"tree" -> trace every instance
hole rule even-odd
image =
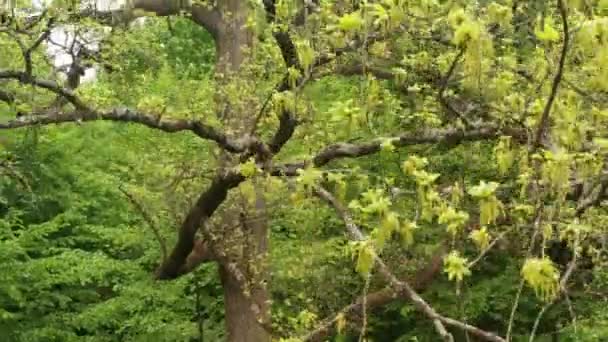
[[[294,196],[316,197],[328,203],[343,220],[357,256],[357,270],[367,279],[375,268],[389,289],[366,295],[306,335],[303,340],[317,340],[329,334],[334,326],[366,307],[385,304],[398,296],[407,299],[434,327],[443,340],[451,341],[456,330],[490,341],[509,341],[522,287],[528,283],[546,303],[533,327],[533,336],[547,307],[568,296],[568,286],[581,255],[581,245],[593,251],[599,214],[584,216],[589,210],[600,205],[605,193],[604,156],[606,144],[602,136],[605,123],[608,59],[598,46],[607,47],[605,2],[556,1],[542,4],[505,1],[460,2],[412,1],[276,1],[246,2],[233,0],[206,2],[135,0],[116,11],[97,11],[89,7],[53,2],[39,14],[6,13],[0,31],[8,37],[3,54],[14,57],[0,64],[0,100],[14,107],[21,117],[0,125],[0,130],[75,122],[106,121],[133,123],[168,133],[185,132],[216,144],[221,151],[209,162],[215,169],[206,189],[202,190],[181,222],[174,247],[165,255],[154,275],[160,280],[174,279],[209,261],[218,263],[224,291],[228,340],[233,341],[268,341],[274,332],[270,319],[266,194],[280,181],[295,179]],[[119,105],[119,95],[107,99],[91,96],[78,80],[84,59],[104,67],[109,75],[121,75],[110,43],[102,41],[100,51],[65,47],[72,56],[65,86],[41,60],[53,28],[63,25],[76,26],[76,31],[101,33],[101,26],[125,27],[135,18],[151,14],[158,17],[185,16],[210,33],[215,45],[214,120],[191,113],[174,116],[159,109],[153,99],[135,108]],[[417,226],[442,231],[436,236],[451,241],[448,253],[433,257],[429,268],[434,275],[441,259],[449,278],[460,285],[476,265],[502,241],[525,247],[512,253],[522,264],[520,289],[504,332],[493,331],[441,314],[416,291],[427,271],[411,281],[400,279],[381,255],[392,235],[401,235],[405,246],[413,245]],[[349,181],[358,175],[346,159],[395,154],[397,150],[423,145],[449,149],[469,142],[495,142],[495,183],[464,175],[459,181],[436,173],[423,155],[400,159],[404,176],[396,182],[394,176],[378,177],[353,196]],[[359,97],[331,107],[334,123],[318,122],[306,92],[315,82],[338,75],[359,76]],[[564,240],[572,253],[561,272],[545,251],[553,240]],[[285,145],[294,140],[317,152],[297,160],[298,154],[283,156]],[[416,188],[415,206],[399,193],[406,187]],[[469,262],[462,254],[470,253],[469,238],[477,248],[478,257]],[[259,86],[274,81],[268,96],[259,96]],[[342,161],[347,173],[323,168]],[[441,175],[443,185],[454,183],[443,192],[436,186]],[[299,126],[303,137],[296,136]]]

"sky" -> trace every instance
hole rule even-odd
[[[55,66],[59,69],[67,67],[72,64],[72,58],[70,54],[66,52],[63,48],[56,45],[69,46],[72,44],[74,37],[73,31],[68,27],[58,27],[53,29],[49,38],[54,44],[48,44],[47,51],[51,57]],[[125,0],[91,0],[87,1],[82,1],[84,7],[88,3],[95,6],[99,11],[117,10],[125,3]],[[88,82],[94,80],[96,75],[96,69],[93,67],[85,70],[85,75],[81,79],[81,83]],[[32,0],[32,7],[38,9],[42,9],[46,0]],[[87,48],[94,50],[98,48],[98,44],[89,44]]]

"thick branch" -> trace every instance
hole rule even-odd
[[[279,126],[275,134],[272,139],[268,144],[271,153],[274,154],[278,153],[281,149],[289,140],[293,135],[298,124],[298,121],[293,114],[289,110],[285,110],[279,118]]]
[[[281,52],[284,61],[287,68],[293,68],[299,71],[302,75],[296,82],[297,86],[301,86],[306,80],[305,76],[306,72],[299,63],[296,46],[290,36],[288,31],[278,29],[273,32],[273,36]],[[268,143],[271,153],[275,154],[279,152],[284,145],[291,139],[298,123],[294,113],[290,110],[284,109],[281,114],[279,120],[280,120],[279,127],[276,132],[271,141]],[[267,20],[271,23],[275,21],[276,9],[276,5],[274,0],[265,0],[263,1],[267,16]],[[268,99],[269,101],[275,92],[283,92],[289,90],[289,86],[288,77],[286,76],[277,87],[273,90]],[[266,109],[267,101],[262,107],[254,125],[253,130],[257,129],[257,124]]]
[[[288,68],[293,67],[299,70],[301,67],[298,61],[297,51],[295,45],[292,40],[287,30],[276,29],[273,31],[273,35],[281,52],[283,59],[285,63]],[[264,5],[267,15],[267,20],[271,23],[275,21],[276,10],[275,1],[273,0],[264,0]]]
[[[23,84],[29,84],[52,92],[64,98],[76,107],[76,109],[83,111],[92,111],[92,109],[83,102],[70,90],[63,87],[54,81],[35,78],[26,72],[11,70],[0,70],[0,79],[11,79],[16,80]]]
[[[88,9],[79,13],[78,16],[93,18],[102,22],[109,24],[116,20],[128,22],[135,19],[140,16],[145,15],[145,13],[137,13],[133,10],[139,10],[152,13],[156,16],[169,16],[178,15],[182,13],[189,13],[193,21],[204,28],[216,38],[218,33],[221,18],[217,8],[213,5],[200,1],[196,4],[192,4],[192,1],[164,0],[135,0],[130,3],[130,8],[123,9],[116,11],[99,11],[95,9]]]
[[[117,108],[106,112],[84,111],[83,112],[77,111],[67,113],[53,114],[42,114],[34,113],[24,120],[15,120],[4,123],[0,123],[0,130],[5,129],[14,129],[24,127],[86,121],[111,121],[140,124],[151,128],[160,130],[169,133],[173,133],[185,131],[191,131],[200,138],[216,142],[219,146],[230,152],[244,152],[254,144],[255,140],[247,137],[240,139],[232,139],[219,130],[200,121],[180,119],[164,119],[158,116],[143,113],[125,108]]]
[[[464,130],[452,128],[448,129],[433,129],[415,132],[405,133],[399,136],[382,139],[376,139],[366,143],[357,144],[345,143],[339,143],[328,146],[312,158],[312,165],[316,167],[320,167],[325,165],[334,160],[344,158],[355,158],[370,155],[379,152],[383,142],[390,140],[393,146],[397,148],[421,144],[441,143],[449,145],[457,145],[465,142],[496,139],[502,136],[509,136],[521,141],[525,140],[525,131],[517,129],[502,129],[492,126],[487,126],[468,130]],[[310,164],[310,162],[296,162],[277,167],[273,171],[274,174],[290,176],[297,175],[296,170],[304,167]]]
[[[235,187],[244,179],[240,174],[235,173],[217,174],[207,190],[200,195],[197,201],[188,214],[181,226],[178,233],[178,240],[173,250],[167,259],[157,270],[156,275],[157,279],[173,279],[185,273],[184,265],[187,259],[194,247],[196,233],[200,226],[213,214],[226,198],[229,190]]]

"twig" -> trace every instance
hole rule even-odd
[[[154,234],[156,239],[159,244],[161,252],[162,262],[164,262],[167,258],[167,250],[166,243],[160,232],[160,230],[156,224],[154,220],[150,215],[144,208],[142,204],[130,193],[121,184],[118,188],[125,196],[133,206],[137,210],[147,223]]]
[[[369,272],[366,277],[365,282],[362,298],[363,300],[361,311],[362,315],[362,322],[361,329],[358,342],[364,342],[368,323],[367,300],[367,296],[371,282],[372,271],[375,265],[375,261],[373,261]]]
[[[460,50],[452,62],[447,73],[443,79],[442,79],[438,95],[439,100],[443,107],[451,114],[461,119],[467,128],[473,127],[472,123],[461,113],[452,106],[449,102],[445,96],[446,91],[450,80],[458,64],[465,52],[465,49],[460,49]]]
[[[38,37],[30,47],[23,51],[23,55],[25,63],[25,71],[29,78],[33,76],[33,68],[31,56],[34,51],[40,46],[40,44],[50,36],[52,27],[54,22],[53,18],[50,18],[48,21],[47,27],[43,33]]]
[[[550,95],[544,108],[536,134],[533,146],[533,151],[542,145],[542,141],[548,129],[549,123],[549,118],[553,104],[555,100],[563,76],[570,39],[567,16],[567,11],[563,0],[557,0],[558,7],[562,21],[564,34],[562,48],[557,72],[553,81]]]
[[[577,206],[575,213],[575,217],[579,217],[583,215],[589,208],[599,205],[606,197],[606,191],[608,188],[608,180],[602,180],[599,185],[597,190],[592,192],[589,196],[581,200]]]
[[[562,277],[559,282],[559,294],[555,298],[545,305],[543,307],[540,311],[534,323],[533,328],[530,334],[529,342],[533,342],[537,330],[541,319],[544,314],[557,300],[562,293],[567,295],[567,289],[566,285],[573,272],[576,267],[577,260],[578,256],[578,252],[576,250],[578,246],[578,240],[575,240],[573,251],[574,251],[572,260],[570,262],[566,271]]]
[[[501,233],[498,237],[497,237],[482,251],[480,253],[475,259],[468,263],[467,267],[470,269],[474,267],[477,263],[481,261],[486,254],[501,240],[502,240],[507,233],[509,231]]]

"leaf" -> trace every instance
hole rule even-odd
[[[313,167],[309,166],[304,169],[297,169],[298,177],[296,178],[296,182],[305,189],[309,190],[316,186],[317,183],[321,178],[323,174],[322,171],[318,170]]]
[[[533,288],[537,296],[541,299],[548,302],[554,299],[557,294],[559,277],[559,272],[550,259],[546,258],[532,258],[526,260],[521,270],[521,274],[528,285]]]
[[[240,164],[238,168],[240,173],[246,178],[250,178],[260,173],[262,171],[261,170],[257,165],[254,159],[255,158],[250,158],[247,162]]]
[[[356,268],[357,272],[363,276],[368,275],[371,270],[373,266],[375,253],[373,249],[369,244],[369,242],[364,242],[359,245],[358,252],[358,256]]]
[[[510,137],[501,137],[499,142],[494,150],[498,167],[499,172],[504,176],[513,164],[514,160],[514,154],[512,150],[510,145],[511,139]]]
[[[366,203],[360,210],[364,213],[369,214],[383,214],[388,213],[390,207],[392,203],[389,197],[385,196],[383,189],[370,189],[362,194],[363,203]]]
[[[438,223],[447,225],[447,230],[453,235],[455,235],[462,229],[469,218],[469,215],[465,212],[456,210],[452,207],[448,207],[440,211],[438,219]]]
[[[467,260],[459,255],[458,251],[452,251],[449,255],[444,258],[444,272],[448,274],[448,280],[455,280],[459,282],[463,280],[465,276],[469,276],[471,273],[467,265]]]
[[[554,27],[554,22],[551,16],[543,18],[539,17],[537,20],[537,24],[534,31],[537,38],[542,41],[549,42],[554,42],[560,40],[560,35],[558,31]]]
[[[391,139],[384,139],[380,146],[382,152],[389,153],[393,152],[395,151],[395,147],[393,144],[393,140]]]
[[[483,251],[484,250],[489,246],[490,240],[490,236],[487,231],[487,226],[486,228],[485,226],[480,229],[475,230],[471,232],[469,236],[473,241],[479,250]]]
[[[403,243],[406,247],[412,245],[414,242],[414,232],[418,227],[416,223],[414,222],[405,222],[401,224],[399,232],[401,236]]]
[[[364,21],[359,12],[353,12],[344,15],[339,19],[338,23],[338,27],[342,30],[348,32],[355,32],[361,30],[364,24]]]
[[[495,182],[491,182],[487,183],[484,180],[480,181],[479,185],[471,187],[468,191],[469,194],[474,197],[479,198],[487,198],[493,195],[497,189],[499,185],[499,184]]]
[[[338,334],[341,334],[344,330],[346,326],[346,318],[344,314],[345,313],[339,313],[336,318],[336,330]]]
[[[311,45],[309,41],[297,41],[296,44],[298,55],[299,61],[304,69],[308,70],[314,61],[315,59],[315,52]]]
[[[409,160],[404,161],[402,165],[402,169],[406,174],[410,174],[411,175],[417,170],[425,167],[428,165],[428,161],[425,157],[421,158],[414,156],[412,156],[407,159]]]

